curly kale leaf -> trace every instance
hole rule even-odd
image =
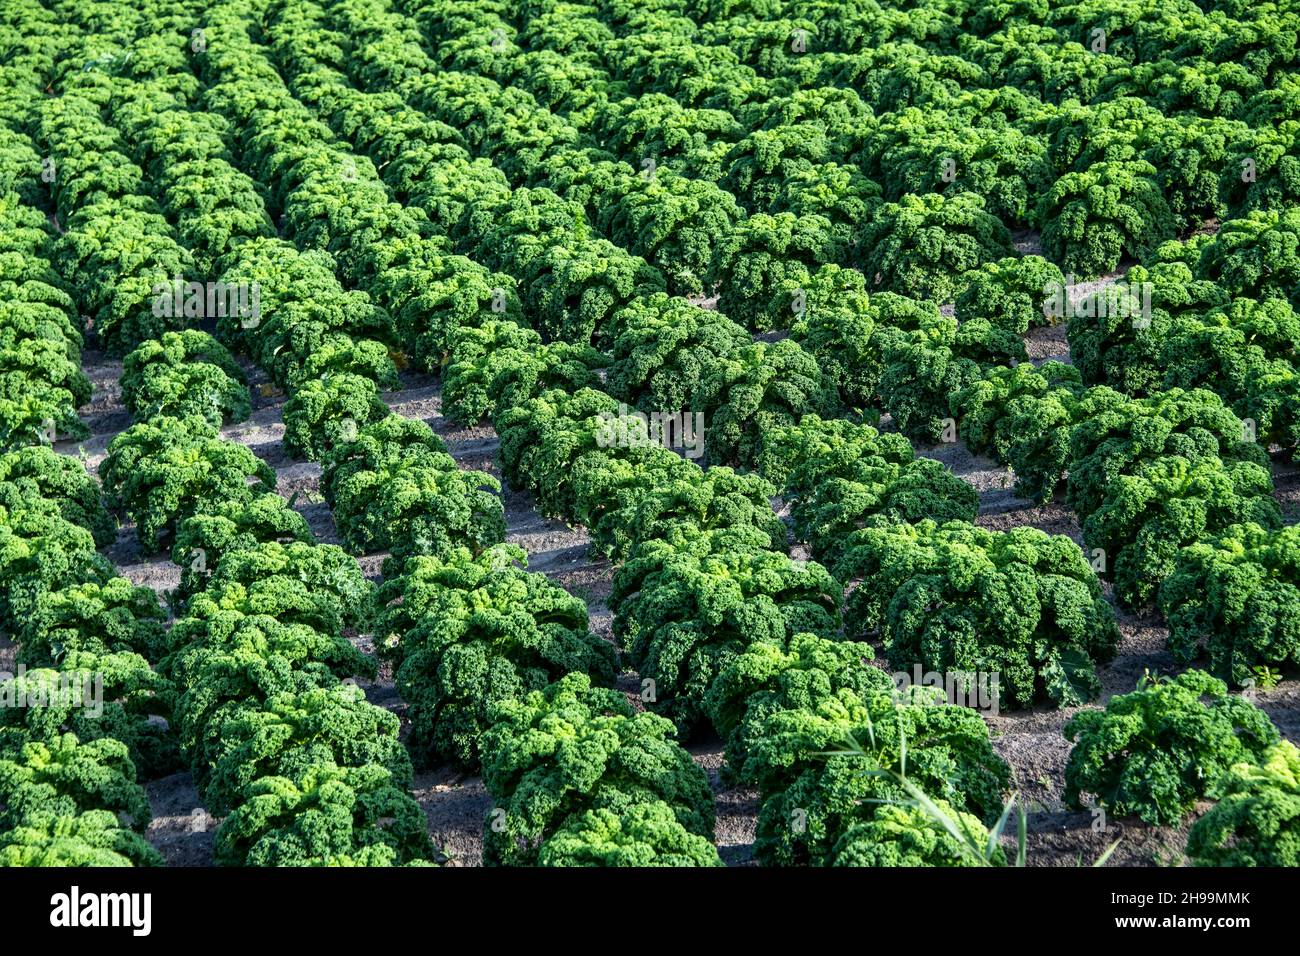
[[[671,805],[661,801],[630,805],[622,816],[605,807],[586,811],[574,816],[541,844],[537,856],[537,865],[547,867],[565,866],[628,867],[662,866],[671,867],[717,867],[724,866],[711,839],[690,832],[679,822]]]
[[[429,859],[432,855],[424,812],[383,767],[373,763],[358,767],[340,767],[325,759],[308,763],[291,776],[261,777],[247,788],[244,801],[225,819],[217,833],[214,860],[220,865],[267,867],[348,865],[389,866]]]
[[[1083,794],[1093,794],[1108,811],[1121,816],[1135,816],[1152,825],[1176,825],[1200,798],[1212,792],[1221,777],[1239,762],[1257,762],[1280,736],[1266,714],[1244,698],[1229,695],[1223,682],[1194,669],[1174,679],[1145,682],[1132,693],[1112,697],[1104,710],[1087,710],[1074,715],[1063,731],[1073,744],[1065,771],[1065,798],[1073,806],[1081,806]]]
[[[274,470],[246,447],[223,440],[201,417],[181,419],[161,417],[136,425],[117,435],[110,444],[108,458],[100,469],[105,491],[112,501],[135,521],[139,544],[150,553],[161,550],[164,536],[172,536],[181,521],[225,501],[246,501],[262,493],[274,491],[276,480]]]
[[[18,510],[35,499],[55,502],[66,520],[91,532],[97,547],[105,547],[116,539],[116,523],[103,505],[99,487],[80,461],[43,446],[28,446],[0,455],[0,505],[11,511]]]
[[[679,824],[691,834],[712,841],[714,821],[714,800],[704,772],[675,740],[673,724],[656,714],[634,711],[621,691],[592,688],[585,674],[569,674],[543,689],[499,702],[490,713],[491,727],[482,737],[483,781],[496,804],[484,827],[484,862],[488,865],[528,865],[537,862],[540,845],[586,811],[606,809],[627,820],[633,806],[666,802]]]
[[[1181,663],[1187,664],[1205,651],[1213,674],[1238,687],[1253,681],[1254,669],[1261,666],[1288,668],[1300,665],[1300,529],[1293,526],[1272,531],[1251,523],[1228,527],[1222,534],[1190,545],[1179,553],[1172,571],[1160,587],[1159,602],[1169,626],[1169,648]]]
[[[526,572],[523,550],[499,544],[475,558],[464,549],[446,558],[414,557],[408,560],[401,575],[385,581],[380,597],[388,606],[375,631],[381,653],[394,661],[397,687],[410,705],[411,734],[407,742],[421,768],[445,759],[476,766],[481,738],[489,726],[488,717],[497,702],[539,690],[570,671],[587,674],[597,685],[612,685],[617,670],[614,647],[589,632],[585,602],[550,583],[544,575]]]
[[[206,333],[191,328],[183,331],[165,333],[162,338],[143,342],[124,359],[121,383],[123,403],[139,420],[161,415],[183,418],[193,415],[201,416],[214,426],[246,419],[251,411],[244,373],[227,349]]]
[[[1094,697],[1101,687],[1093,666],[1114,656],[1119,637],[1112,610],[1103,597],[1098,579],[1075,542],[1063,535],[1051,536],[1030,527],[995,533],[963,522],[923,523],[863,529],[852,537],[835,572],[842,579],[860,581],[847,600],[845,620],[849,634],[875,635],[882,641],[891,666],[904,671],[919,663],[924,670],[978,679],[978,675],[997,675],[1002,706],[1026,707],[1045,697],[1060,706],[1075,706]]]
[[[1193,825],[1188,835],[1187,854],[1197,865],[1230,867],[1253,866],[1294,867],[1300,864],[1300,752],[1288,741],[1282,741],[1266,751],[1257,762],[1236,763],[1218,783],[1212,794],[1217,800],[1216,804]]]
[[[654,681],[653,710],[673,718],[682,728],[690,728],[704,716],[703,702],[715,678],[731,658],[756,641],[783,644],[791,634],[806,631],[829,637],[837,633],[841,589],[821,565],[791,560],[785,553],[771,551],[768,537],[755,530],[742,528],[700,531],[686,525],[669,537],[644,541],[616,573],[609,607],[614,611],[614,630],[639,674]]]

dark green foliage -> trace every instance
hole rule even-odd
[[[68,355],[69,348],[64,341],[42,340],[20,340],[10,347],[0,349],[0,443],[9,448],[31,444],[50,444],[65,437],[80,439],[89,437],[89,431],[75,414],[75,409],[90,400],[91,383]]]
[[[549,340],[558,340],[577,345],[604,344],[608,339],[607,323],[612,314],[636,297],[666,291],[663,275],[640,258],[603,239],[580,239],[576,237],[573,241],[551,245],[523,265],[519,278],[525,291],[524,304],[526,314],[535,316],[539,331]]]
[[[166,614],[152,588],[134,585],[124,578],[114,577],[102,583],[92,580],[44,593],[38,599],[33,616],[23,623],[19,660],[31,664],[55,664],[71,652],[80,651],[93,654],[134,653],[153,661],[164,651]]]
[[[61,514],[66,520],[91,532],[97,547],[105,547],[116,538],[116,523],[103,505],[98,485],[78,459],[58,454],[48,447],[28,446],[0,455],[0,505],[11,511],[16,511],[36,500],[52,501],[58,505]]]
[[[297,621],[314,624],[328,633],[342,627],[366,629],[374,614],[374,587],[365,577],[355,559],[336,545],[271,541],[225,553],[208,582],[204,597],[221,605],[247,608],[251,613],[270,615],[285,623]]]
[[[181,583],[170,599],[177,605],[183,605],[189,596],[204,589],[211,574],[218,567],[224,553],[256,548],[261,543],[294,541],[313,543],[315,539],[304,517],[292,509],[280,495],[267,493],[247,501],[227,501],[219,504],[208,512],[187,518],[178,527],[171,554],[172,561],[181,568]]]
[[[1008,228],[986,210],[984,200],[974,193],[962,192],[949,195],[936,193],[902,195],[898,201],[881,206],[860,237],[864,270],[871,287],[941,304],[951,302],[961,287],[961,274],[991,262],[1013,254]]]
[[[592,550],[618,561],[626,560],[638,543],[670,534],[675,528],[686,525],[703,530],[737,527],[757,529],[766,535],[772,549],[784,550],[788,535],[787,527],[770,505],[777,489],[756,474],[740,474],[722,465],[705,469],[669,451],[659,451],[634,462],[603,455],[583,456],[575,465],[573,478],[578,507],[573,517],[590,530]]]
[[[1281,522],[1263,449],[1251,441],[1240,420],[1211,391],[1173,389],[1149,399],[1123,400],[1107,388],[1092,389],[1079,410],[1079,424],[1072,430],[1067,501],[1083,519],[1084,539],[1106,575],[1114,578],[1119,599],[1133,607],[1152,600],[1160,581],[1170,572],[1180,547],[1239,522],[1251,520],[1272,528]]]
[[[499,481],[483,472],[461,470],[425,422],[390,415],[357,431],[354,440],[338,444],[325,460],[322,490],[333,509],[344,545],[358,554],[387,548],[400,569],[402,559],[415,553],[446,557],[462,546],[476,553],[504,538],[504,522]]]
[[[161,551],[163,537],[174,533],[180,521],[224,501],[247,501],[261,493],[273,491],[276,483],[274,470],[244,446],[221,440],[215,429],[200,417],[193,416],[183,419],[160,417],[135,425],[116,436],[109,445],[108,456],[100,471],[105,491],[112,502],[135,522],[138,541],[147,552]]]
[[[480,327],[491,321],[522,321],[523,314],[514,280],[508,276],[490,272],[468,259],[458,256],[432,256],[428,260],[399,258],[377,277],[371,292],[393,310],[393,333],[395,340],[416,365],[428,371],[436,371],[451,347],[457,332],[464,329]]]
[[[151,818],[150,806],[143,789],[136,783],[136,772],[125,743],[107,737],[81,743],[73,733],[64,733],[45,740],[32,740],[0,749],[0,831],[8,830],[32,813],[49,812],[69,818],[87,810],[103,809],[120,815],[124,826],[143,833]]]
[[[882,116],[878,127],[868,133],[861,156],[868,173],[884,181],[889,200],[907,194],[971,192],[982,198],[988,211],[1009,225],[1024,223],[1032,211],[1032,199],[1050,184],[1045,138],[1015,127],[985,126],[946,105],[939,108],[910,108]]]
[[[705,279],[718,242],[733,231],[745,216],[734,196],[710,182],[681,175],[672,169],[657,168],[653,177],[629,176],[625,190],[601,214],[598,223],[613,241],[648,260],[664,274],[670,292],[676,295],[699,295],[705,291]]]
[[[953,318],[932,314],[918,328],[904,332],[889,331],[881,335],[884,370],[878,387],[885,407],[897,428],[913,439],[934,442],[956,440],[955,422],[948,420],[951,396],[980,380],[983,367],[1026,360],[1023,342],[1013,333],[993,327],[987,320],[977,319],[960,324]]]
[[[1214,457],[1192,460],[1177,455],[1140,462],[1132,472],[1112,479],[1101,506],[1083,521],[1084,539],[1095,559],[1104,560],[1107,576],[1114,578],[1117,598],[1130,607],[1141,607],[1153,601],[1160,585],[1174,567],[1180,549],[1237,523],[1252,522],[1270,529],[1280,526],[1281,519],[1268,470],[1252,461],[1223,461]]]
[[[1223,224],[1212,240],[1204,245],[1196,270],[1198,277],[1216,282],[1233,295],[1257,299],[1284,298],[1300,309],[1300,210],[1290,207],[1282,211],[1262,211]]]
[[[589,454],[603,460],[618,459],[635,464],[666,452],[663,448],[651,447],[643,432],[628,432],[628,448],[614,441],[620,436],[619,404],[605,393],[588,388],[572,394],[553,390],[498,415],[496,427],[501,439],[500,452],[504,479],[513,487],[525,489],[535,494],[541,513],[568,517],[577,514],[580,509],[575,481],[578,463]]]
[[[692,400],[693,409],[705,415],[705,458],[711,464],[753,464],[763,431],[777,425],[796,424],[804,415],[812,413],[830,417],[838,410],[838,397],[833,382],[825,375],[815,358],[792,340],[786,339],[772,344],[756,343],[741,348],[733,357],[720,360],[700,384]]]
[[[772,206],[781,192],[783,184],[792,176],[826,160],[828,156],[828,146],[824,132],[815,124],[790,124],[768,129],[754,130],[732,146],[723,161],[728,169],[720,185],[738,197],[752,210],[761,211]]]
[[[1159,590],[1160,605],[1170,627],[1169,645],[1176,658],[1185,665],[1204,652],[1215,675],[1237,687],[1253,681],[1255,667],[1290,668],[1300,664],[1300,529],[1293,526],[1272,531],[1247,523],[1228,528],[1222,534],[1195,543],[1179,552],[1174,568]]]
[[[225,708],[215,716],[211,735],[213,742],[204,755],[211,761],[211,771],[203,775],[203,799],[210,812],[224,816],[244,801],[257,781],[270,777],[294,777],[315,765],[331,762],[342,768],[382,767],[391,773],[393,786],[409,788],[412,774],[410,760],[399,738],[400,720],[388,710],[367,703],[363,692],[355,686],[337,686],[271,696],[263,705]]]
[[[131,652],[84,651],[74,647],[59,655],[57,662],[28,657],[40,666],[20,670],[16,677],[0,682],[0,751],[15,748],[29,741],[42,741],[53,746],[65,734],[71,733],[84,744],[107,739],[127,746],[132,781],[154,779],[179,771],[183,766],[175,737],[164,723],[170,714],[171,685],[152,671],[146,659]]]
[[[1191,827],[1188,837],[1187,854],[1197,865],[1230,867],[1249,866],[1295,867],[1300,864],[1300,754],[1290,741],[1281,741],[1263,753],[1258,763],[1249,761],[1236,764],[1217,783],[1212,793],[1217,803]]]
[[[1258,761],[1280,736],[1266,714],[1244,698],[1229,695],[1224,683],[1202,672],[1189,670],[1175,679],[1145,681],[1132,693],[1112,697],[1104,710],[1087,710],[1073,716],[1063,732],[1074,743],[1065,771],[1065,797],[1072,806],[1081,806],[1082,794],[1093,794],[1108,811],[1119,816],[1135,816],[1152,825],[1176,825],[1200,797],[1208,796],[1221,776],[1237,763]]]
[[[217,833],[214,861],[221,866],[391,866],[429,858],[432,853],[424,811],[398,784],[388,770],[377,764],[342,768],[325,759],[308,763],[291,776],[260,777],[247,788],[244,801],[225,819]]]
[[[846,250],[848,255],[856,258],[861,230],[871,219],[881,204],[879,186],[863,174],[856,166],[833,163],[820,163],[795,169],[784,182],[773,206],[773,212],[789,212],[800,217],[819,217],[830,223],[832,248]],[[852,90],[835,92],[852,94]]]
[[[486,865],[527,865],[538,861],[539,846],[584,812],[607,810],[626,820],[636,805],[667,803],[677,822],[690,834],[712,841],[714,820],[713,797],[704,773],[675,741],[671,722],[649,712],[635,712],[621,692],[591,687],[585,674],[569,674],[542,690],[499,702],[490,713],[491,727],[482,737],[483,780],[495,803],[484,828],[484,861]],[[676,829],[663,832],[675,841]]]
[[[962,278],[963,286],[955,298],[956,316],[962,323],[973,319],[985,319],[996,328],[1022,335],[1031,328],[1052,323],[1053,317],[1045,313],[1044,307],[1052,293],[1063,286],[1064,277],[1056,266],[1039,256],[1030,255],[987,262]]]
[[[1246,215],[1259,210],[1284,210],[1293,206],[1300,195],[1300,157],[1296,156],[1294,131],[1283,127],[1264,125],[1249,130],[1235,146],[1232,157],[1225,165],[1220,186],[1222,196],[1227,202],[1230,215]],[[1288,103],[1294,103],[1295,95],[1292,89],[1277,88],[1261,90],[1253,99],[1274,95]],[[1254,162],[1254,181],[1247,181],[1244,175],[1246,159]],[[1294,82],[1292,74],[1282,78]]]
[[[123,402],[138,420],[164,415],[180,418],[199,415],[215,426],[246,419],[251,411],[244,373],[227,349],[206,333],[191,328],[183,331],[165,333],[162,338],[144,341],[124,359],[121,383]]]
[[[924,670],[943,673],[998,674],[1003,707],[1026,707],[1045,697],[1060,706],[1075,706],[1094,697],[1101,688],[1094,666],[1113,657],[1119,637],[1112,610],[1102,596],[1099,580],[1075,543],[1064,535],[1050,536],[1032,527],[994,533],[963,522],[922,523],[864,529],[849,539],[835,573],[843,580],[860,580],[845,604],[846,633],[878,637],[893,668],[907,671],[919,662]]]
[[[791,331],[791,337],[816,359],[838,389],[842,403],[848,408],[866,408],[877,403],[877,387],[881,370],[878,340],[874,334],[879,326],[907,325],[908,316],[889,306],[912,302],[886,292],[868,298],[864,278],[860,272],[827,264],[811,277],[803,290],[804,300]]]
[[[558,342],[542,345],[536,332],[514,323],[492,321],[479,328],[465,328],[455,333],[448,366],[443,375],[444,413],[455,422],[471,425],[493,416],[498,408],[508,408],[555,388],[573,391],[600,385],[599,371],[609,364],[609,358],[590,346]]]
[[[807,633],[794,634],[786,643],[757,641],[727,662],[705,696],[705,708],[716,730],[727,742],[724,776],[732,778],[746,765],[747,751],[768,718],[783,710],[802,710],[814,714],[822,704],[846,689],[862,697],[891,692],[894,686],[887,672],[868,663],[875,657],[870,645],[860,642],[826,638]]]
[[[1069,459],[1071,429],[1079,418],[1084,389],[1078,371],[1072,366],[1050,360],[1036,367],[1028,363],[989,369],[980,379],[950,395],[950,409],[957,421],[959,434],[972,452],[989,455],[1013,468],[1016,478],[1014,493],[1039,503],[1049,500],[1066,470]]]
[[[540,335],[526,326],[510,321],[489,321],[478,327],[458,329],[453,335],[446,366],[442,373],[442,398],[444,414],[458,424],[473,425],[492,415],[496,410],[492,395],[496,378],[504,371],[533,365],[534,356],[542,349]]]
[[[589,810],[575,816],[542,843],[537,855],[538,866],[644,867],[653,866],[686,867],[717,867],[724,866],[711,839],[690,832],[679,821],[669,803],[654,801],[630,805],[622,816],[607,808]]]
[[[807,292],[807,308],[792,330],[792,336],[817,358],[825,372],[835,380],[845,405],[851,408],[871,408],[883,404],[880,381],[885,369],[884,351],[892,344],[906,338],[905,333],[922,329],[943,321],[936,305],[888,292],[864,294],[864,280],[860,273],[828,264],[809,281]]]
[[[0,508],[0,566],[5,570],[0,585],[0,624],[9,635],[17,634],[31,617],[41,597],[46,593],[87,582],[106,582],[115,575],[112,564],[97,552],[90,532],[63,519],[53,502],[33,502],[28,506],[16,511]]]
[[[1089,295],[1069,305],[1067,335],[1073,360],[1086,384],[1103,384],[1130,395],[1143,397],[1160,389],[1166,375],[1174,373],[1163,356],[1176,338],[1185,319],[1199,320],[1207,311],[1228,304],[1228,294],[1214,283],[1194,278],[1191,266],[1181,261],[1161,261],[1148,268],[1134,267],[1128,270],[1122,283]],[[1064,293],[1056,305],[1064,307]]]
[[[381,338],[387,333],[390,320],[364,293],[343,290],[334,274],[334,260],[319,250],[299,252],[293,245],[277,238],[251,239],[230,250],[218,266],[226,285],[255,282],[260,290],[260,317],[251,329],[243,325],[252,320],[233,317],[217,320],[217,336],[227,343],[243,343],[257,364],[282,386],[302,380],[302,370],[307,361],[331,346],[340,332],[359,339]]]
[[[284,446],[289,455],[310,460],[321,460],[333,448],[353,441],[359,430],[389,414],[387,408],[379,398],[376,386],[370,379],[350,373],[339,373],[302,384],[291,396],[284,406]]]
[[[764,435],[765,460],[793,463],[782,485],[782,498],[790,503],[796,537],[808,543],[815,558],[833,564],[854,531],[866,527],[923,520],[973,520],[979,507],[976,490],[933,459],[916,457],[906,438],[897,434],[881,434],[872,427],[840,419],[824,420],[810,414],[797,426],[773,429]]]
[[[77,292],[82,313],[91,317],[97,341],[109,354],[124,355],[143,341],[185,324],[185,316],[167,315],[154,308],[160,293],[170,299],[173,277],[193,275],[194,268],[190,252],[178,245],[168,222],[155,203],[137,192],[142,172],[127,157],[115,152],[89,152],[76,158],[83,169],[69,170],[73,157],[65,153],[76,141],[70,138],[59,143],[54,157],[61,165],[57,201],[63,233],[57,241],[54,262],[60,273]],[[93,116],[78,120],[104,130],[99,110],[79,97],[65,97],[45,99],[55,110],[71,104],[93,110]],[[100,185],[98,173],[114,185],[125,186],[124,195],[113,197],[92,191]],[[57,141],[63,131],[51,129],[48,136]],[[89,196],[75,194],[80,190],[91,192]]]
[[[983,719],[971,709],[924,703],[898,704],[890,693],[876,693],[863,697],[844,687],[821,700],[810,710],[799,707],[777,710],[757,723],[740,777],[758,787],[762,801],[755,842],[755,857],[765,865],[829,865],[835,858],[835,847],[856,823],[873,820],[881,807],[911,801],[895,775],[903,774],[932,800],[942,800],[954,809],[991,823],[998,815],[1009,780],[1007,766],[993,751]]]
[[[1132,471],[1136,464],[1168,455],[1179,455],[1195,463],[1208,457],[1266,465],[1268,456],[1248,438],[1240,420],[1211,391],[1172,389],[1147,399],[1127,400],[1104,388],[1090,391],[1078,425],[1072,433],[1069,496],[1069,504],[1085,517],[1095,511],[1106,497],[1115,478]]]
[[[670,537],[644,540],[616,573],[609,603],[615,615],[613,629],[635,670],[655,683],[651,708],[674,719],[682,729],[689,729],[704,715],[703,702],[714,680],[730,659],[756,641],[784,644],[792,634],[806,631],[828,637],[837,633],[840,589],[825,569],[815,563],[799,562],[770,549],[770,539],[755,529],[738,528],[701,531],[684,524]]]
[[[1042,226],[1042,245],[1047,256],[1067,271],[1088,278],[1113,271],[1123,258],[1145,258],[1157,244],[1174,235],[1174,221],[1155,178],[1156,168],[1142,160],[1123,162],[1099,162],[1080,172],[1069,172],[1059,178],[1040,200],[1036,215]]]
[[[163,866],[163,859],[144,837],[119,823],[116,816],[108,810],[91,809],[74,816],[38,810],[26,814],[10,829],[0,835],[0,866],[76,867]]]
[[[871,867],[978,866],[971,844],[982,848],[990,842],[989,832],[976,816],[958,810],[943,800],[936,800],[934,808],[959,830],[963,837],[958,838],[924,808],[902,802],[882,804],[869,819],[853,823],[836,842],[828,861],[829,866]],[[990,861],[995,865],[1006,865],[1004,850],[997,846]]]
[[[410,707],[411,734],[406,743],[421,768],[447,759],[476,766],[481,736],[489,726],[488,715],[498,702],[525,696],[569,672],[585,673],[598,685],[611,685],[616,672],[614,647],[589,632],[586,605],[539,574],[527,572],[525,552],[513,545],[496,545],[475,558],[463,549],[443,560],[433,557],[409,558],[400,576],[386,580],[379,596],[387,610],[375,629],[381,655],[394,662],[396,686]]]
[[[1165,387],[1197,388],[1203,386],[1214,391],[1235,407],[1247,396],[1251,382],[1272,361],[1283,360],[1295,365],[1300,344],[1300,317],[1285,300],[1276,298],[1257,301],[1239,295],[1226,305],[1216,307],[1193,319],[1189,318],[1177,323],[1161,356],[1166,371]]]
[[[841,256],[831,222],[820,216],[784,212],[774,215],[759,213],[746,219],[716,245],[707,283],[719,290],[718,309],[733,320],[757,331],[785,328],[791,323],[790,300],[795,290],[806,287],[812,274],[823,264],[839,260]]]
[[[370,380],[381,390],[398,388],[398,373],[394,358],[387,346],[373,339],[357,339],[343,333],[329,333],[309,352],[300,365],[295,366],[289,371],[286,385],[289,391],[295,391],[309,382],[343,374],[354,375]]]
[[[701,383],[708,378],[722,361],[733,356],[752,342],[745,329],[720,313],[697,307],[680,298],[671,298],[663,294],[637,300],[614,315],[611,325],[613,342],[607,384],[610,393],[644,411],[674,412],[687,408]]]

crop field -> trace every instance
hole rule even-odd
[[[915,0],[0,0],[0,865],[54,867],[544,866],[997,867],[1300,866],[1300,7],[1292,0]]]

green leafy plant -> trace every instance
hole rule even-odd
[[[1007,228],[993,215],[986,211],[983,198],[971,192],[944,194],[931,192],[920,195],[904,194],[897,202],[883,204],[864,228],[859,242],[864,254],[863,271],[868,276],[870,289],[892,292],[941,304],[951,302],[960,287],[960,275],[984,264],[1007,257],[1013,252]]]
[[[775,215],[760,213],[750,216],[717,243],[707,277],[708,283],[719,290],[718,307],[725,315],[751,329],[760,331],[788,327],[793,316],[788,307],[793,290],[806,286],[812,274],[822,265],[840,259],[831,222],[820,216],[783,212]]]
[[[1075,715],[1065,727],[1065,736],[1074,743],[1065,769],[1065,799],[1073,806],[1081,806],[1082,794],[1093,794],[1108,811],[1120,816],[1135,816],[1152,825],[1176,825],[1200,797],[1208,795],[1227,771],[1242,761],[1256,762],[1280,737],[1266,714],[1244,699],[1229,695],[1224,683],[1201,671],[1188,671],[1173,680],[1147,683],[1133,692],[1111,698],[1104,710],[1087,710]]]
[[[382,767],[391,774],[393,787],[409,788],[412,775],[410,760],[399,738],[400,722],[393,713],[368,703],[358,687],[343,685],[272,696],[262,705],[225,708],[215,716],[211,736],[212,744],[203,752],[211,767],[200,777],[202,797],[208,810],[222,817],[240,805],[260,779],[290,776],[317,762],[332,762],[340,768]]]
[[[635,805],[666,804],[679,825],[689,833],[712,842],[714,819],[713,799],[704,772],[675,741],[671,722],[652,713],[635,711],[621,692],[592,687],[585,674],[569,674],[544,689],[496,703],[490,715],[490,727],[482,738],[483,780],[495,803],[484,827],[484,862],[488,865],[524,865],[535,863],[548,841],[572,822],[584,826],[584,812],[607,810],[628,821]],[[669,845],[655,844],[657,854],[682,843],[679,830],[667,828],[657,832]],[[565,853],[572,837],[565,837],[554,852]]]
[[[81,651],[97,654],[131,652],[150,660],[156,659],[166,646],[165,632],[166,614],[152,588],[134,585],[123,577],[113,577],[102,583],[92,580],[43,593],[38,599],[32,617],[23,623],[19,660],[30,663],[58,663],[70,652]]]
[[[152,553],[161,550],[164,537],[173,535],[179,522],[223,501],[244,501],[275,489],[275,471],[246,447],[222,440],[213,427],[200,417],[193,416],[183,419],[160,417],[134,425],[110,441],[108,456],[100,471],[105,491],[115,506],[123,510],[136,524],[136,534],[141,547]]]
[[[962,287],[955,299],[956,316],[962,323],[976,318],[987,320],[996,328],[1003,329],[1022,336],[1031,328],[1051,324],[1053,317],[1045,312],[1044,306],[1054,290],[1062,287],[1065,279],[1057,267],[1040,256],[1029,255],[986,262],[962,278]]]
[[[792,634],[806,631],[828,637],[838,631],[839,588],[826,570],[814,563],[796,561],[770,548],[770,540],[756,529],[740,528],[703,531],[683,524],[670,537],[644,540],[616,573],[609,603],[615,615],[614,631],[639,674],[655,683],[651,708],[689,729],[704,716],[703,703],[712,683],[729,660],[756,641],[783,644]]]
[[[1029,527],[994,533],[961,521],[940,525],[927,521],[863,529],[850,538],[835,572],[840,579],[860,581],[845,603],[847,633],[879,638],[892,668],[906,671],[919,663],[925,671],[973,675],[997,675],[1002,706],[1025,707],[1044,697],[1061,706],[1075,706],[1094,697],[1101,688],[1094,666],[1113,657],[1119,638],[1113,612],[1103,597],[1098,579],[1076,544],[1064,535],[1051,536]]]
[[[331,449],[354,440],[359,430],[387,415],[388,410],[378,396],[378,389],[370,379],[348,373],[341,373],[305,383],[293,393],[284,406],[284,442],[286,451],[293,456],[310,460],[322,460]]]
[[[0,564],[5,570],[0,582],[0,623],[8,634],[17,634],[31,618],[40,599],[45,593],[90,582],[106,582],[115,576],[115,570],[110,562],[96,551],[94,539],[89,531],[63,519],[54,502],[35,503],[12,512],[0,507]]]
[[[179,524],[171,552],[172,561],[182,570],[180,584],[170,597],[173,606],[182,607],[190,596],[204,589],[212,573],[220,564],[223,555],[229,552],[252,549],[263,543],[297,541],[312,544],[315,539],[305,518],[279,495],[267,493],[246,501],[224,501],[205,512],[186,519]]]
[[[122,401],[139,420],[160,415],[182,418],[193,415],[202,417],[214,426],[246,419],[251,411],[244,373],[228,350],[207,333],[192,329],[167,333],[160,338],[143,342],[123,360]]]
[[[670,298],[663,294],[637,300],[614,315],[612,322],[612,361],[606,382],[611,394],[644,411],[675,412],[687,408],[701,383],[710,376],[721,362],[732,357],[752,343],[745,329],[718,312],[702,309],[680,298]]]
[[[461,470],[440,440],[424,422],[390,415],[358,430],[352,440],[337,444],[323,463],[322,490],[333,508],[343,541],[349,549],[359,553],[387,549],[399,569],[404,558],[414,554],[448,556],[461,546],[475,552],[503,540],[504,524],[499,482],[487,473]]]
[[[28,446],[0,455],[0,506],[16,511],[36,500],[56,502],[64,519],[91,532],[97,547],[106,547],[116,538],[116,523],[103,505],[99,487],[80,461],[43,446]]]
[[[48,811],[33,811],[23,816],[15,825],[0,836],[0,866],[75,867],[163,866],[163,858],[141,835],[121,825],[112,811],[94,809],[75,815],[66,815]]]
[[[1300,666],[1300,623],[1294,620],[1300,596],[1300,529],[1289,527],[1273,531],[1253,524],[1240,524],[1184,548],[1160,589],[1159,602],[1169,624],[1169,646],[1176,659],[1186,665],[1203,652],[1208,655],[1210,671],[1222,679],[1240,687],[1253,679],[1257,686],[1266,687],[1276,683],[1271,668]]]
[[[951,396],[979,381],[984,367],[1027,359],[1023,343],[1015,334],[994,327],[985,320],[972,320],[960,325],[952,318],[933,314],[918,328],[903,332],[892,330],[881,334],[884,369],[879,385],[884,406],[899,429],[911,438],[933,442],[955,438],[948,417]]]
[[[1040,201],[1035,215],[1042,224],[1042,243],[1047,256],[1068,272],[1091,278],[1114,270],[1123,257],[1143,258],[1160,242],[1173,237],[1174,223],[1155,176],[1156,168],[1142,159],[1125,162],[1098,162],[1082,172],[1069,172],[1059,178]]]
[[[949,395],[950,409],[958,423],[958,433],[972,452],[987,454],[1011,466],[1016,476],[1015,493],[1040,503],[1050,499],[1065,473],[1069,460],[1071,429],[1080,417],[1084,390],[1078,371],[1072,366],[1050,360],[1037,367],[1028,363],[991,368],[976,382]]]
[[[1300,863],[1300,754],[1290,741],[1281,741],[1268,749],[1255,761],[1244,761],[1233,765],[1217,783],[1211,794],[1217,801],[1211,809],[1193,824],[1188,834],[1187,853],[1196,865],[1229,867],[1252,866],[1294,867]]]
[[[668,803],[655,801],[629,806],[622,816],[607,808],[589,810],[572,818],[542,844],[537,857],[537,865],[546,867],[565,866],[633,867],[658,866],[687,867],[717,867],[724,866],[711,840],[690,832],[679,821]]]
[[[426,859],[432,854],[425,816],[417,803],[395,783],[390,771],[377,764],[346,768],[318,759],[301,767],[291,776],[262,777],[248,787],[244,800],[222,823],[217,833],[213,861],[227,866],[325,866],[332,865],[391,866]]]
[[[496,545],[476,557],[463,549],[443,559],[419,556],[409,559],[399,576],[385,580],[379,599],[388,607],[375,630],[381,655],[394,662],[396,686],[410,705],[411,734],[407,742],[421,768],[448,759],[475,766],[479,755],[479,741],[488,727],[488,714],[499,701],[522,697],[571,671],[588,674],[596,685],[612,685],[616,670],[613,646],[589,633],[585,603],[552,583],[543,575],[527,572],[525,552],[512,545]]]
[[[806,414],[813,413],[829,417],[838,409],[838,397],[833,382],[825,375],[814,357],[787,338],[774,344],[756,343],[743,347],[733,357],[720,359],[706,378],[702,379],[692,399],[693,408],[704,414],[706,426],[705,457],[710,464],[752,464],[764,429],[779,425],[795,424]]]
[[[892,693],[858,694],[845,687],[817,701],[812,709],[797,706],[772,712],[755,723],[739,777],[758,787],[762,801],[755,842],[755,857],[765,865],[831,865],[865,858],[867,835],[895,829],[894,837],[876,846],[878,863],[895,859],[909,846],[930,845],[924,858],[932,862],[951,862],[962,855],[958,845],[915,818],[905,823],[892,811],[880,811],[911,799],[905,780],[958,814],[971,815],[970,826],[997,820],[1009,778],[1006,764],[993,752],[983,720],[971,709],[938,705],[928,700],[897,701]],[[902,834],[900,824],[923,832]]]
[[[796,537],[807,542],[816,558],[833,564],[840,556],[843,547],[859,528],[931,518],[937,520],[973,520],[978,509],[978,496],[974,488],[933,459],[917,457],[906,439],[896,433],[880,433],[870,426],[841,419],[824,420],[809,414],[797,426],[775,427],[764,434],[763,466],[784,476],[781,496],[790,503]]]

